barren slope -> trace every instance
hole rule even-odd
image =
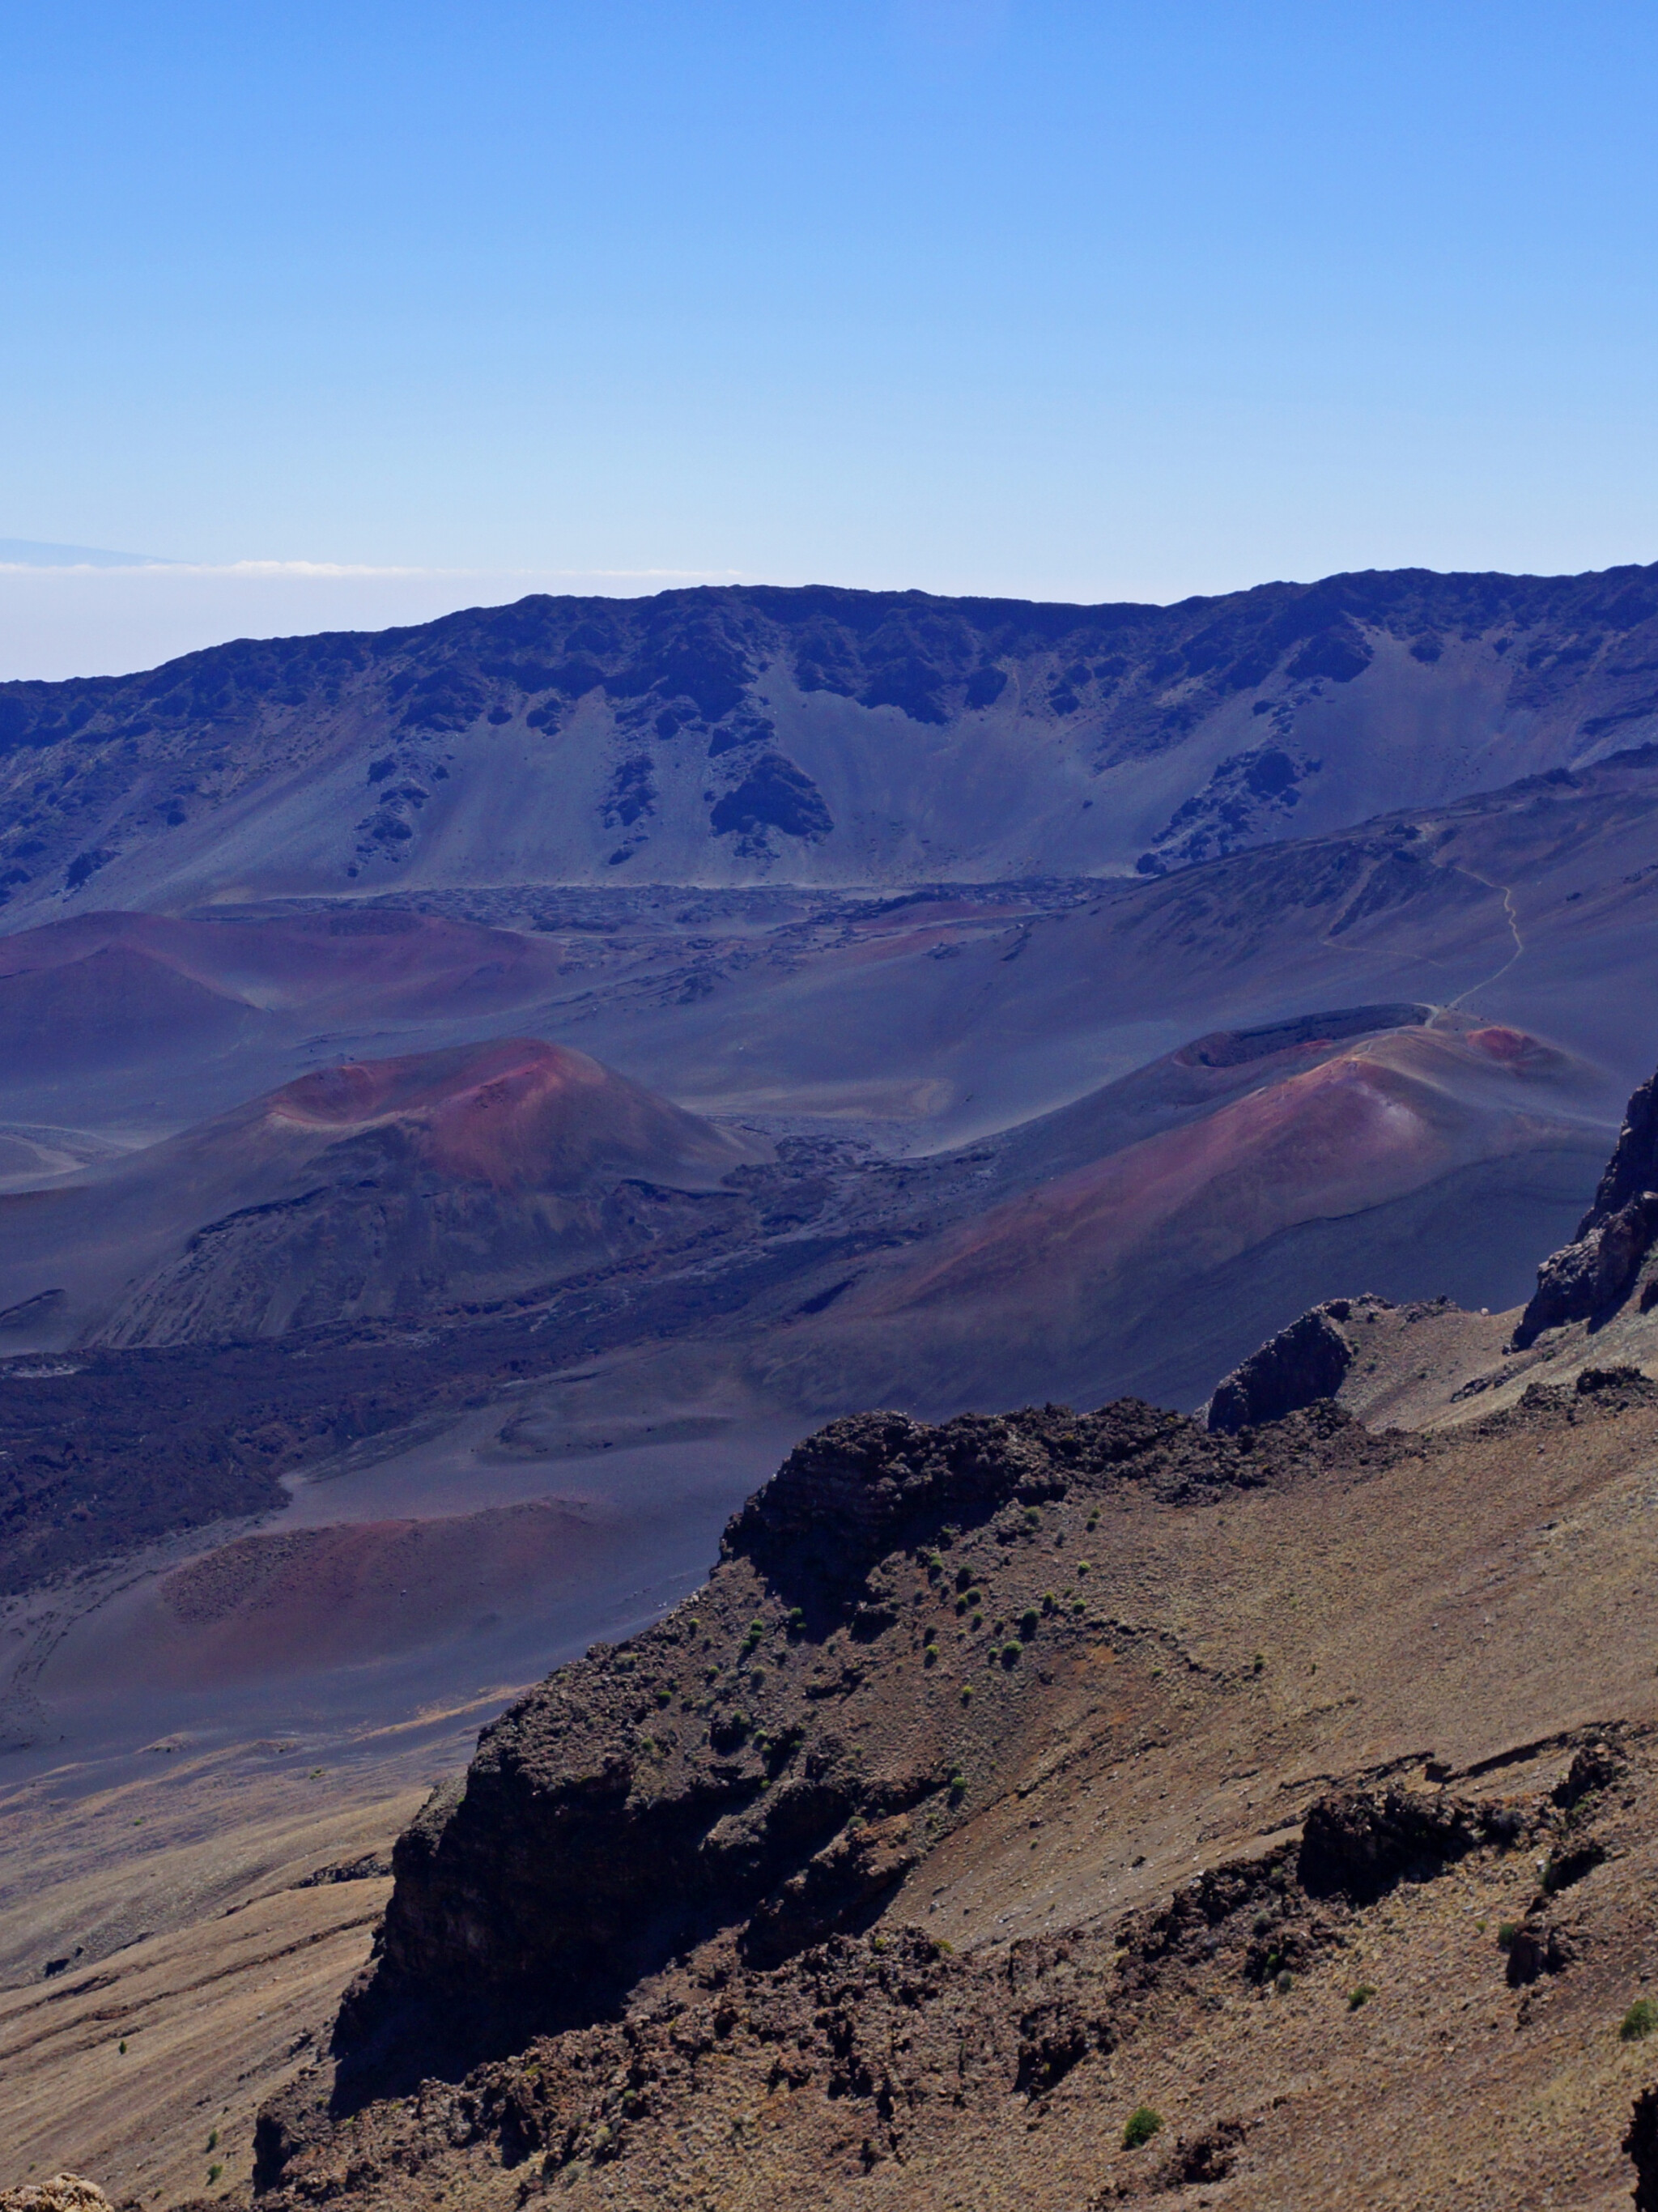
[[[134,678],[0,686],[0,896],[21,922],[98,902],[168,909],[199,898],[341,892],[351,885],[793,881],[864,885],[1164,869],[1308,829],[1322,833],[1400,805],[1435,805],[1529,774],[1588,761],[1651,730],[1654,571],[1630,568],[1570,579],[1370,573],[1156,606],[1079,607],[830,590],[705,589],[629,601],[534,599],[404,630],[227,645]]]

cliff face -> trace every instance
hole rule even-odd
[[[397,1847],[395,1889],[370,1975],[349,1997],[338,2025],[342,2093],[352,2100],[521,2045],[531,2034],[595,2019],[670,1956],[739,1921],[744,1960],[768,1966],[837,1931],[857,1929],[959,1815],[966,1773],[1017,1735],[1047,1668],[1096,1632],[1086,1554],[1056,1557],[1042,1540],[1053,1514],[1135,1491],[1179,1505],[1291,1480],[1315,1466],[1383,1464],[1394,1450],[1332,1410],[1243,1446],[1130,1400],[1085,1416],[1055,1407],[929,1426],[893,1413],[842,1419],[802,1444],[729,1528],[720,1562],[701,1595],[622,1650],[598,1649],[539,1687],[485,1733],[463,1788],[438,1796]],[[963,1644],[979,1662],[971,1687],[959,1678]]]
[[[1658,1231],[1658,1075],[1655,1075],[1631,1095],[1614,1152],[1572,1243],[1552,1254],[1540,1266],[1538,1285],[1514,1333],[1515,1347],[1527,1348],[1546,1329],[1576,1321],[1597,1321],[1609,1316],[1631,1295]]]

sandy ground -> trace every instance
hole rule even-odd
[[[373,1928],[391,1886],[385,1874],[304,1884],[320,1869],[364,1862],[384,1868],[394,1836],[423,1798],[429,1779],[465,1755],[471,1732],[460,1715],[400,1735],[393,1730],[320,1768],[299,1742],[244,1744],[197,1756],[159,1741],[118,1780],[85,1789],[87,1773],[69,1765],[0,1792],[5,1870],[0,1904],[0,2183],[15,2184],[64,2168],[98,2176],[110,2195],[172,2202],[207,2187],[210,2166],[246,2174],[256,2107],[325,2041],[341,1989],[367,1957]]]

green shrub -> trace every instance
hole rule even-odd
[[[209,2166],[207,2179],[210,2186],[216,2185],[219,2180],[223,2172],[222,2162],[215,2162]]]
[[[1038,1631],[1041,1617],[1038,1609],[1033,1606],[1025,1608],[1019,1618],[1018,1632],[1022,1639],[1028,1641],[1035,1638]]]
[[[1125,2149],[1136,2149],[1149,2142],[1161,2130],[1163,2124],[1161,2115],[1148,2106],[1143,2105],[1137,2107],[1126,2122],[1122,2137],[1122,2145]]]
[[[1519,1931],[1518,1923],[1511,1921],[1504,1921],[1499,1924],[1497,1936],[1497,1942],[1500,1950],[1507,1952],[1511,1948],[1515,1939]]]
[[[1374,1987],[1367,1984],[1361,1984],[1349,1992],[1347,2002],[1349,2011],[1355,2011],[1363,2007],[1376,1993]]]
[[[218,2131],[216,2127],[210,2131],[204,2148],[207,2154],[210,2154],[218,2148]]]
[[[1631,2005],[1621,2021],[1619,2033],[1621,2041],[1631,2042],[1643,2039],[1658,2029],[1658,2004],[1652,1999],[1644,1997],[1637,2000]]]

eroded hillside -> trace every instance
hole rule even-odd
[[[97,903],[162,908],[205,896],[331,894],[398,881],[417,884],[800,882],[848,885],[1164,871],[1290,835],[1330,831],[1397,805],[1439,804],[1629,744],[1653,725],[1654,571],[1630,568],[1570,579],[1375,572],[1158,606],[1084,607],[813,588],[718,587],[627,600],[536,599],[383,633],[234,643],[137,677],[0,685],[0,904],[33,921]]]

